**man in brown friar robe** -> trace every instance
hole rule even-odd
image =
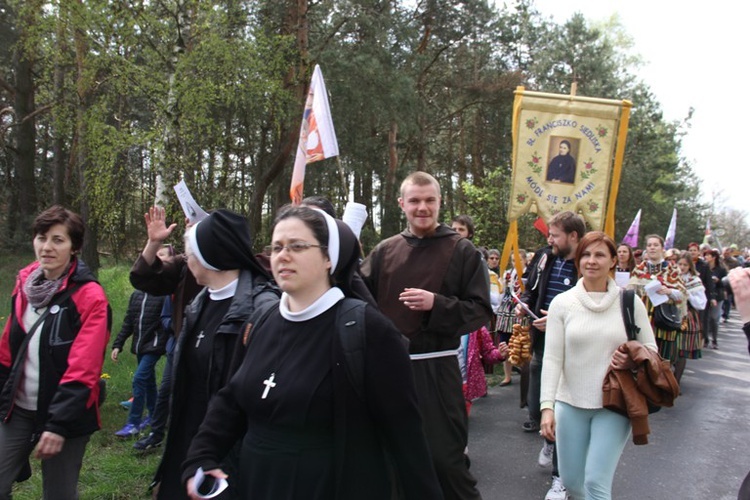
[[[485,264],[473,244],[444,224],[438,222],[441,198],[439,185],[434,177],[423,172],[414,172],[402,182],[399,203],[407,218],[408,228],[401,233],[379,243],[362,265],[361,273],[382,312],[391,319],[403,334],[410,339],[410,351],[424,425],[434,464],[446,500],[472,500],[481,498],[474,478],[469,471],[464,454],[468,440],[467,418],[457,354],[461,335],[475,330],[489,321],[491,314],[488,275]]]

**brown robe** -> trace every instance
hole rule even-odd
[[[462,335],[478,329],[490,322],[491,312],[487,266],[473,244],[442,223],[433,235],[423,238],[416,237],[407,230],[378,244],[361,266],[361,274],[384,314],[392,320],[400,331],[410,339],[410,353],[415,354],[457,349]],[[412,364],[425,431],[435,467],[446,500],[464,500],[481,499],[475,480],[467,468],[464,453],[468,440],[468,425],[457,355],[421,360],[413,360]],[[411,311],[397,299],[404,288],[420,288],[435,293],[434,308],[429,312]]]

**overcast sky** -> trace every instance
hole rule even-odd
[[[750,119],[750,97],[741,95],[748,88],[745,55],[748,47],[747,40],[749,5],[736,2],[730,10],[717,4],[668,0],[536,0],[537,9],[546,17],[552,16],[557,23],[562,23],[579,11],[590,21],[604,21],[615,13],[635,43],[634,51],[646,61],[637,74],[652,90],[660,103],[668,120],[683,120],[692,106],[695,110],[688,133],[683,142],[683,156],[692,163],[696,172],[703,181],[702,190],[707,203],[716,194],[717,206],[731,207],[745,212],[745,218],[750,222],[750,154],[741,147],[749,143],[745,125]],[[616,96],[596,96],[606,98]]]

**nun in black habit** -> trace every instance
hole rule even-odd
[[[188,498],[181,478],[181,466],[191,441],[198,429],[208,407],[209,402],[228,381],[232,373],[232,358],[239,343],[240,331],[255,309],[267,301],[278,301],[278,295],[268,284],[270,276],[254,257],[249,226],[245,218],[235,213],[221,209],[213,212],[206,218],[189,228],[185,234],[187,265],[198,283],[204,287],[186,309],[182,329],[177,340],[174,357],[174,370],[169,428],[164,453],[154,481],[158,485],[157,498],[168,500]],[[223,465],[231,470],[236,467],[236,460],[231,457]],[[219,498],[239,498],[231,488]]]
[[[188,453],[182,474],[192,498],[197,498],[193,476],[199,467],[212,476],[237,484],[243,497],[255,500],[278,500],[389,499],[397,482],[405,499],[439,499],[443,496],[427,449],[408,352],[400,333],[390,321],[369,304],[365,309],[364,390],[361,398],[347,376],[344,356],[336,321],[345,296],[357,298],[350,285],[361,255],[355,236],[347,225],[314,208],[290,206],[279,213],[273,231],[271,265],[275,280],[283,292],[280,304],[254,326],[245,356],[238,371],[214,399]],[[242,441],[239,473],[225,474],[220,462],[238,440]]]

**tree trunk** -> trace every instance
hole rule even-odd
[[[84,33],[80,29],[76,29],[74,37],[75,41],[75,53],[77,72],[76,86],[77,90],[76,126],[77,144],[76,157],[80,186],[80,214],[86,227],[82,252],[83,259],[95,274],[100,266],[97,249],[98,231],[96,224],[92,219],[90,203],[88,197],[88,189],[87,174],[88,158],[86,142],[87,129],[86,124],[86,113],[88,109],[91,90],[85,77],[86,63],[86,56],[88,52],[88,48]],[[78,0],[81,5],[84,0]]]
[[[36,129],[36,121],[32,114],[35,108],[33,66],[33,62],[25,55],[25,51],[20,51],[16,63],[15,111],[18,124],[16,138],[17,159],[16,164],[16,187],[18,195],[18,212],[17,239],[25,238],[38,210],[34,171],[35,163]]]
[[[283,82],[283,87],[290,89],[290,93],[295,96],[294,102],[299,105],[299,111],[303,109],[308,89],[309,43],[308,0],[289,0],[287,6],[285,17],[282,27],[282,35],[295,35],[298,55],[297,59],[288,69]],[[275,152],[268,163],[269,168],[260,175],[256,176],[254,189],[249,205],[249,214],[251,226],[254,235],[260,234],[262,230],[262,207],[270,184],[283,173],[291,155],[299,142],[299,120],[301,112],[293,115],[291,120],[283,118],[284,123],[280,124],[280,131],[271,150]],[[265,162],[261,160],[259,164],[263,166]]]
[[[386,238],[400,231],[399,222],[399,210],[397,200],[397,171],[399,158],[398,155],[398,124],[394,119],[391,123],[388,135],[388,139],[389,159],[383,203],[384,208],[381,229],[381,239]]]
[[[53,184],[52,197],[55,204],[65,204],[65,194],[66,168],[67,164],[65,156],[65,138],[62,132],[62,119],[56,115],[57,105],[53,111],[53,121],[56,125],[56,131],[53,146]],[[57,35],[58,59],[55,64],[53,79],[55,102],[64,103],[66,69],[62,61],[62,54],[66,53],[68,48],[66,35],[67,13],[64,1],[60,6],[60,11],[57,23]]]

